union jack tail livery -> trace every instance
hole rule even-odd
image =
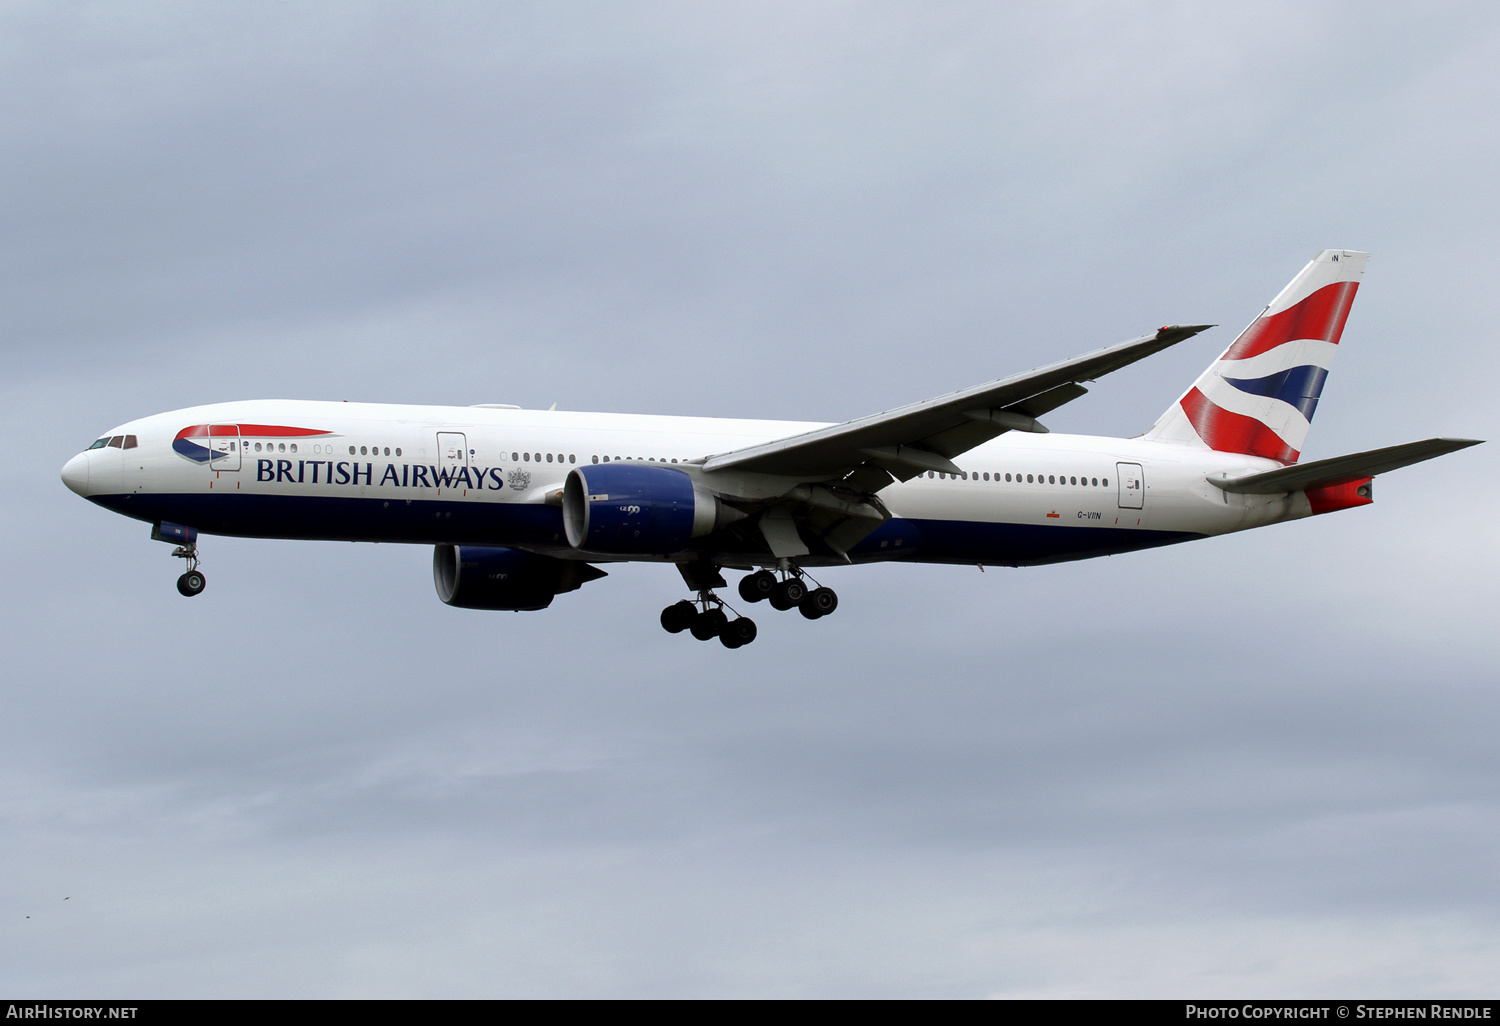
[[[1344,250],[1325,250],[1317,255],[1239,336],[1229,348],[1159,420],[1144,438],[1275,459],[1287,465],[1297,462],[1369,254]]]

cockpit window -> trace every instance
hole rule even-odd
[[[97,440],[88,447],[86,451],[102,448],[106,446],[109,441],[108,436]]]
[[[123,448],[129,449],[138,447],[138,438],[134,435],[125,435],[123,442]]]
[[[122,447],[124,436],[111,436],[108,440],[108,446],[118,448]]]

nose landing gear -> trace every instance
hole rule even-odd
[[[206,585],[206,578],[198,568],[196,541],[176,548],[171,555],[186,560],[186,571],[177,579],[177,589],[184,597],[193,597],[201,593]]]
[[[193,597],[201,593],[206,585],[206,578],[198,568],[199,563],[196,542],[196,531],[188,532],[186,542],[174,549],[171,556],[186,560],[185,572],[177,579],[177,589],[184,597]]]
[[[196,528],[163,521],[153,524],[151,540],[178,544],[171,556],[186,560],[185,572],[177,579],[177,588],[180,594],[186,597],[193,597],[201,593],[206,585],[206,577],[200,572],[196,541],[198,533]]]

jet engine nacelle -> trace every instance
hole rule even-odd
[[[556,595],[577,589],[587,582],[605,576],[606,572],[584,562],[558,559],[503,547],[457,546],[439,543],[434,550],[434,579],[439,599],[451,606],[475,609],[517,611],[546,609]]]
[[[581,550],[615,554],[664,554],[682,551],[693,539],[707,535],[720,526],[744,515],[725,505],[682,470],[673,467],[618,463],[577,467],[566,478],[563,497],[564,524],[568,543]]]

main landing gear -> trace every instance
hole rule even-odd
[[[198,560],[196,542],[177,547],[171,555],[186,560],[186,571],[177,579],[177,589],[184,597],[194,597],[201,593],[206,585],[206,578],[198,568]]]
[[[690,586],[697,588],[698,596],[695,600],[682,600],[663,610],[659,621],[669,633],[689,632],[698,640],[707,641],[717,637],[726,648],[735,649],[754,641],[758,631],[753,620],[742,616],[731,617],[723,601],[712,589],[725,584],[714,567],[711,574],[706,570],[680,567]],[[795,608],[807,619],[814,620],[830,614],[837,608],[838,598],[833,590],[810,581],[802,570],[785,561],[780,569],[781,577],[771,570],[762,569],[741,579],[738,586],[739,595],[744,601],[752,603],[769,600],[773,608],[784,611]]]
[[[796,607],[806,619],[813,620],[829,615],[836,610],[838,603],[837,595],[831,588],[815,585],[809,588],[803,572],[797,568],[785,566],[781,569],[785,576],[779,580],[774,572],[763,569],[741,579],[738,590],[741,598],[748,602],[768,600],[773,608],[783,612]]]
[[[707,641],[717,637],[725,648],[736,649],[754,641],[758,631],[753,620],[738,616],[731,620],[726,612],[722,600],[711,591],[700,591],[697,601],[682,600],[664,609],[661,614],[660,621],[664,629],[674,634],[687,630],[698,640]]]

